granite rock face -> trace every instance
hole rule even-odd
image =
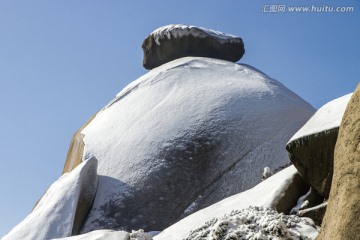
[[[118,229],[130,231],[133,229],[160,230],[188,215],[233,194],[249,189],[261,181],[262,172],[265,166],[276,169],[288,163],[288,157],[284,145],[300,126],[314,113],[314,109],[307,103],[278,82],[249,66],[236,64],[226,61],[207,58],[188,57],[175,60],[151,71],[126,87],[81,130],[84,143],[83,158],[96,157],[99,162],[98,172],[99,176],[98,191],[89,215],[81,231],[83,233],[99,229]],[[67,162],[64,166],[73,166],[77,163]],[[68,158],[68,161],[78,161],[78,158]]]
[[[150,34],[144,41],[142,45],[143,51],[144,52],[143,65],[146,69],[152,69],[170,61],[183,57],[191,56],[200,57],[206,57],[225,60],[233,62],[237,62],[245,54],[244,44],[241,38],[216,31],[193,26],[177,24],[179,25],[170,25],[159,28]]]
[[[360,235],[360,223],[359,219],[360,213],[360,129],[360,86],[359,84],[347,107],[340,127],[339,134],[335,149],[334,166],[334,173],[329,200],[320,235],[317,239],[321,240],[334,239],[350,240],[351,239],[358,239]]]
[[[290,140],[285,147],[289,153],[289,158],[306,182],[314,188],[318,193],[327,198],[329,195],[333,172],[333,166],[334,150],[338,135],[339,126],[347,104],[352,94],[349,94],[334,100],[326,104],[317,111],[312,117]]]

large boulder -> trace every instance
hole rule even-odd
[[[223,227],[227,228],[227,225],[245,230],[247,224],[251,223],[253,231],[260,224],[265,229],[267,227],[274,227],[273,231],[277,230],[274,225],[280,225],[284,224],[279,222],[274,224],[273,220],[279,218],[285,219],[288,217],[283,214],[279,216],[273,212],[270,211],[271,214],[262,214],[264,208],[269,208],[284,213],[289,213],[290,209],[296,204],[298,198],[307,192],[309,186],[302,180],[295,167],[291,166],[274,175],[252,188],[244,192],[232,196],[222,200],[185,218],[169,227],[163,231],[153,239],[160,240],[207,239],[211,239],[204,237],[214,228],[213,223],[221,223],[223,221]],[[246,213],[249,207],[257,207],[256,209],[260,210],[260,214],[241,214],[245,210]],[[314,225],[309,226],[312,231],[312,236],[317,235],[317,231]],[[227,238],[223,237],[216,238],[214,234],[212,239],[243,239],[241,238]],[[299,223],[294,222],[293,225],[284,223],[290,229]],[[233,223],[231,216],[234,216],[238,219]],[[242,232],[243,236],[249,235],[248,232]],[[262,238],[248,238],[246,239],[264,239]],[[267,236],[273,236],[268,231]],[[223,232],[229,233],[230,231],[223,230]],[[261,232],[261,227],[256,230]],[[289,239],[283,236],[281,239]],[[298,238],[302,240],[307,238]]]
[[[338,134],[340,123],[344,113],[347,104],[352,94],[349,94],[334,100],[322,106],[296,134],[289,141],[286,146],[290,159],[306,182],[312,186],[318,193],[327,198],[329,195],[333,172],[333,166],[334,150]]]
[[[31,213],[20,223],[7,234],[2,240],[37,240],[41,239],[45,240],[62,237],[67,237],[78,233],[94,199],[97,187],[97,161],[94,157],[85,161],[69,173],[64,174],[54,183],[50,187],[44,195],[39,201]]]
[[[243,55],[245,53],[244,44],[241,38],[235,36],[212,30],[188,25],[176,24],[178,25],[168,25],[157,29],[148,36],[144,41],[142,45],[143,51],[144,52],[143,65],[146,69],[152,69],[165,63],[179,58],[188,56],[207,57],[237,62]]]
[[[233,194],[249,189],[261,181],[262,172],[265,166],[275,170],[289,162],[285,147],[287,141],[315,111],[311,106],[277,81],[270,78],[252,67],[215,59],[187,57],[175,60],[151,71],[126,87],[85,126],[80,133],[84,140],[83,159],[94,156],[99,160],[99,180],[98,191],[91,211],[82,229],[82,233],[104,228],[125,230],[142,229],[147,231],[161,230],[183,217]],[[76,166],[78,158],[67,158],[76,163],[66,162],[65,166]]]
[[[360,140],[360,84],[359,84],[347,107],[341,124],[338,138],[335,149],[334,166],[334,173],[329,200],[322,227],[321,233],[318,240],[336,239],[348,240],[353,239],[359,239],[360,233],[360,223],[359,219],[360,213]]]

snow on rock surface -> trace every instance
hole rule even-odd
[[[158,235],[153,238],[156,240],[162,240],[205,239],[288,239],[306,239],[305,236],[315,240],[318,231],[310,219],[301,219],[295,216],[287,216],[268,209],[269,208],[274,209],[283,197],[286,191],[290,188],[295,188],[292,184],[297,172],[295,168],[292,166],[281,171],[262,182],[253,188],[244,192],[234,195],[214,204],[191,215],[183,219],[166,229]],[[232,234],[239,233],[243,230],[244,238],[220,238],[219,234],[229,234],[228,237]],[[276,234],[276,230],[280,234],[287,234],[294,238],[270,238],[271,234]],[[200,238],[203,236],[208,236],[208,238]],[[261,234],[262,230],[264,234]]]
[[[143,66],[147,69],[152,69],[172,60],[187,56],[206,57],[220,59],[235,62],[239,61],[245,52],[243,40],[239,37],[212,30],[194,26],[179,24],[174,25],[169,25],[159,28],[154,31],[143,41],[142,48],[144,53]]]
[[[79,211],[80,205],[88,205],[89,208],[96,192],[97,184],[97,161],[94,157],[84,162],[74,169],[71,173],[67,173],[63,175],[54,183],[50,187],[37,204],[31,213],[20,223],[1,239],[4,240],[47,240],[53,238],[64,237],[71,236],[74,232],[76,225],[83,221],[86,214]]]
[[[100,229],[133,230],[131,229],[161,230],[188,214],[214,203],[226,197],[253,187],[261,180],[263,168],[267,166],[274,170],[288,163],[288,157],[284,147],[286,142],[313,113],[314,109],[307,103],[277,81],[270,78],[252,67],[215,59],[188,57],[170,62],[155,69],[136,80],[119,93],[108,105],[104,107],[82,131],[85,143],[84,158],[95,157],[99,160],[98,170],[99,176],[98,191],[91,211],[82,229],[82,233]]]
[[[339,128],[346,106],[350,99],[352,94],[349,94],[334,100],[326,104],[319,109],[300,130],[297,131],[287,144],[286,149],[288,150],[290,159],[304,179],[309,184],[321,195],[326,198],[328,198],[333,174],[333,166],[334,150],[338,135]]]
[[[289,141],[290,142],[302,137],[318,133],[324,131],[339,127],[347,105],[352,95],[352,93],[346,95],[329,102],[320,108],[306,123],[301,129],[299,129]]]

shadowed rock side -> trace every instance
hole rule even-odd
[[[289,153],[289,157],[291,161],[298,170],[304,180],[323,196],[327,198],[329,194],[332,179],[333,167],[334,150],[338,134],[338,128],[334,128],[326,131],[303,137],[290,142],[286,146],[286,148]]]
[[[334,165],[334,173],[328,205],[325,215],[320,235],[317,239],[320,240],[337,239],[346,240],[358,239],[360,235],[360,223],[359,219],[360,213],[360,130],[360,84],[359,84],[346,109],[340,128],[337,143],[335,148]]]
[[[161,28],[160,30],[156,30],[145,39],[142,45],[143,51],[144,52],[143,65],[146,69],[152,69],[170,61],[183,57],[191,56],[215,58],[235,62],[241,59],[245,52],[244,44],[241,38],[220,33],[221,35],[217,35],[215,31],[200,28],[192,26],[182,25],[172,25]]]
[[[291,183],[291,186],[285,189],[283,193],[270,207],[278,211],[289,215],[290,211],[296,203],[300,196],[304,195],[307,191],[309,187],[304,181],[303,179],[297,171],[293,176]]]
[[[97,166],[97,162],[96,158],[92,158],[85,161],[90,161],[91,166],[84,169],[81,176],[80,174],[78,188],[79,186],[79,198],[76,205],[75,216],[73,220],[73,223],[71,235],[77,235],[80,231],[85,220],[88,215],[95,197],[98,183]]]

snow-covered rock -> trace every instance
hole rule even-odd
[[[227,197],[255,186],[261,180],[263,168],[267,166],[275,171],[289,161],[284,147],[287,141],[315,111],[311,106],[277,81],[249,66],[236,64],[227,61],[205,58],[188,57],[175,60],[154,69],[126,87],[85,126],[81,132],[85,144],[83,158],[96,157],[99,162],[98,170],[99,180],[98,191],[92,209],[82,229],[82,233],[104,228],[122,230],[143,229],[147,231],[161,230],[185,216]],[[67,166],[76,165],[68,162]]]
[[[334,100],[322,106],[296,134],[291,138],[286,147],[289,152],[289,156],[291,160],[305,180],[319,193],[323,196],[327,198],[329,195],[333,171],[333,164],[334,150],[338,134],[340,124],[346,107],[352,94],[349,94]]]
[[[179,24],[174,25],[168,25],[157,29],[150,34],[144,41],[142,45],[143,51],[144,52],[143,65],[146,69],[152,69],[165,63],[179,58],[188,56],[207,57],[237,62],[245,54],[244,44],[241,38],[235,36],[212,30],[194,26]]]
[[[185,218],[166,229],[158,235],[153,238],[156,240],[181,240],[191,236],[195,237],[194,239],[201,239],[197,237],[201,232],[205,233],[214,229],[219,229],[214,225],[218,225],[224,220],[228,222],[233,226],[231,231],[235,232],[240,229],[246,230],[249,226],[247,226],[246,221],[242,222],[242,215],[254,208],[247,209],[250,207],[263,207],[260,211],[270,211],[263,208],[277,209],[280,203],[286,199],[287,192],[291,189],[293,191],[298,188],[298,184],[294,182],[298,180],[298,174],[295,167],[291,166],[274,175],[257,185],[253,188],[244,192],[234,195],[214,204],[191,215]],[[293,216],[294,217],[284,217],[283,220],[287,218],[292,219],[297,219],[292,227],[296,228],[295,232],[299,232],[304,236],[312,236],[311,239],[315,238],[317,234],[317,229],[310,220],[306,220],[312,224],[307,224],[306,230],[301,230],[303,224],[295,225],[304,222]],[[280,225],[279,216],[276,212],[268,212],[272,214],[253,214],[252,222],[255,216],[260,222],[256,223],[261,231],[261,225],[268,227],[270,224],[278,222]],[[304,193],[303,189],[292,196],[294,201],[286,201],[289,206],[294,206],[298,198]],[[202,238],[205,239],[226,239],[224,238]],[[268,239],[263,236],[263,238],[252,238],[255,239]],[[291,228],[290,225],[284,228]],[[249,234],[255,233],[250,231]],[[308,235],[308,230],[310,230]]]
[[[1,239],[3,240],[46,240],[54,238],[65,237],[78,233],[83,221],[86,216],[95,196],[97,185],[97,161],[94,157],[83,162],[70,173],[63,174],[55,183],[53,183],[44,195],[39,201],[31,213],[20,223]]]
[[[273,173],[269,167],[265,167],[263,171],[262,180],[264,180],[268,178],[273,175]]]

